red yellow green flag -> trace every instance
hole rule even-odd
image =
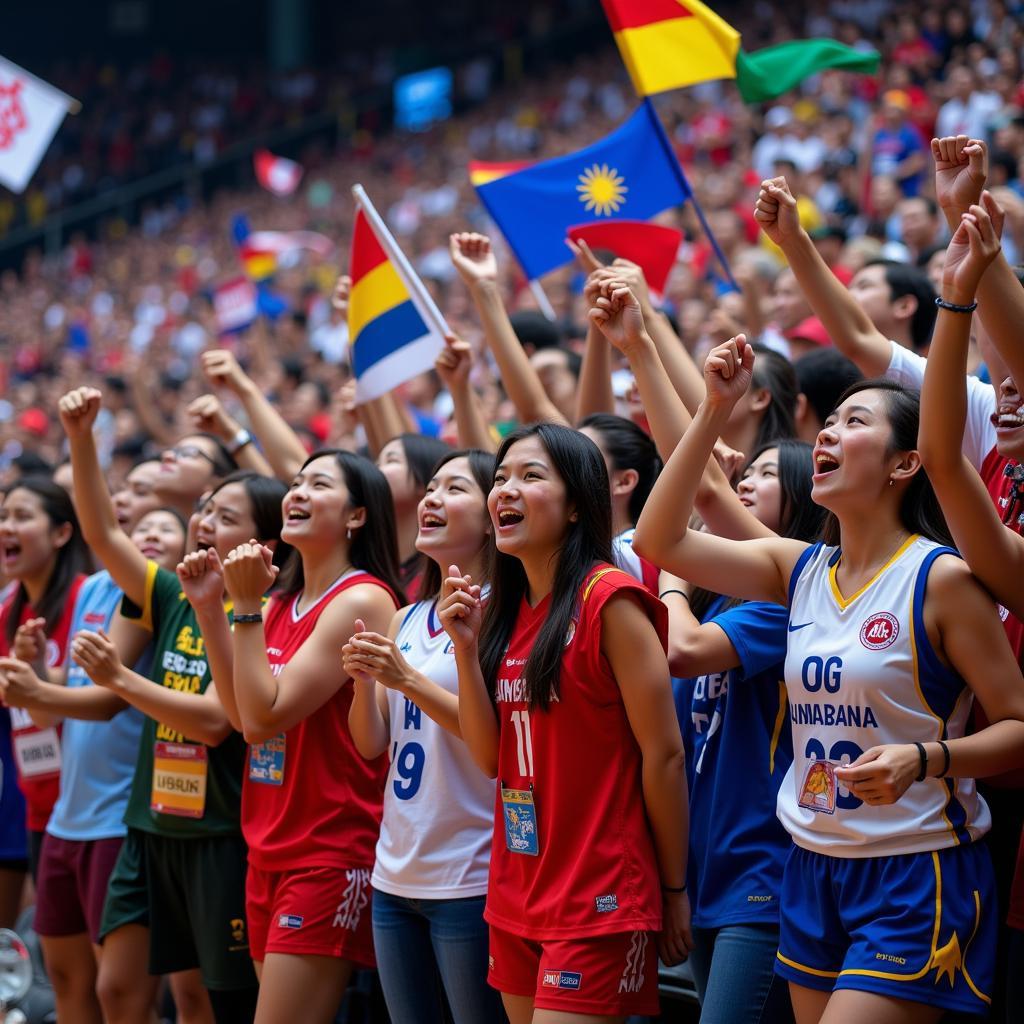
[[[736,77],[736,60],[741,34],[699,0],[601,0],[622,57],[638,94],[645,96],[709,80]]]

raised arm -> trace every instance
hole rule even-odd
[[[435,367],[442,382],[452,397],[459,447],[474,448],[493,453],[498,448],[490,431],[479,400],[471,382],[473,358],[471,345],[453,334],[445,335],[445,347],[439,354],[435,362]]]
[[[215,549],[210,548],[189,553],[177,567],[176,572],[183,591],[195,612],[204,643],[204,648],[216,694],[233,729],[242,732],[242,725],[234,693],[232,633],[223,606],[224,581],[223,569]]]
[[[269,662],[262,622],[235,622],[233,632],[234,658],[234,694],[247,742],[259,743],[293,727],[321,707],[347,681],[338,653],[352,634],[357,617],[384,630],[394,610],[392,600],[380,586],[368,585],[353,588],[335,598],[321,615],[310,636],[279,675],[274,675]],[[252,541],[233,550],[224,563],[225,583],[234,603],[236,616],[260,613],[263,596],[277,576],[270,549]]]
[[[488,237],[470,232],[450,235],[450,252],[453,264],[469,291],[482,322],[485,338],[498,365],[503,385],[514,405],[521,422],[548,421],[570,426],[548,397],[513,329],[503,302],[497,280],[497,265]]]
[[[458,717],[461,735],[478,767],[490,778],[496,778],[498,771],[500,728],[495,707],[490,698],[479,661],[479,636],[482,614],[480,587],[453,565],[443,583],[441,600],[438,605],[438,617],[452,641],[459,681]]]
[[[68,438],[73,475],[76,510],[86,542],[117,584],[135,604],[144,604],[147,571],[147,560],[119,527],[98,457],[92,431],[102,400],[99,390],[88,387],[80,387],[63,395],[58,404],[60,419]]]
[[[226,350],[211,350],[202,354],[201,363],[204,374],[212,386],[226,388],[236,395],[245,410],[254,436],[258,438],[274,475],[287,482],[291,480],[307,457],[307,452],[299,438],[250,377],[244,373],[233,354]],[[237,451],[236,460],[253,452],[252,444],[245,444]]]
[[[689,529],[688,519],[708,458],[735,405],[750,385],[754,358],[742,334],[711,351],[704,370],[708,396],[662,472],[638,521],[633,544],[635,552],[697,586],[733,596],[788,604],[788,581],[805,544],[781,538],[732,541]]]
[[[653,836],[663,895],[664,922],[659,953],[667,965],[684,960],[692,946],[689,899],[685,891],[688,847],[688,806],[684,749],[674,708],[668,663],[654,626],[634,597],[624,594],[612,598],[601,611],[601,649],[616,679],[631,729],[641,751],[643,800]]]
[[[240,468],[250,470],[266,476],[273,476],[274,472],[269,462],[253,443],[248,431],[244,430],[239,422],[229,415],[218,397],[212,394],[206,394],[194,399],[185,410],[199,431],[212,434],[221,440]]]
[[[968,566],[995,597],[1018,617],[1024,616],[1024,540],[1015,531],[1005,528],[980,476],[961,451],[967,413],[966,370],[971,315],[939,308],[929,354],[921,399],[921,418],[918,443],[920,455],[955,541]],[[982,207],[975,205],[964,215],[948,247],[943,273],[942,298],[961,307],[973,304],[979,280],[988,275],[988,267],[998,253],[999,244],[991,219]]]
[[[589,323],[579,377],[575,419],[577,423],[590,415],[598,413],[615,413],[616,408],[611,379],[612,367],[609,348],[594,324]],[[573,252],[580,267],[588,276],[585,295],[588,306],[592,305],[595,297],[587,292],[587,287],[593,288],[591,274],[603,266],[584,240],[575,241],[567,239],[567,244]]]
[[[890,342],[874,325],[870,318],[847,288],[837,279],[822,258],[799,222],[796,200],[791,193],[783,176],[762,182],[754,214],[768,238],[782,249],[798,282],[814,313],[822,321],[837,350],[854,362],[866,377],[883,377],[890,364],[892,351]]]

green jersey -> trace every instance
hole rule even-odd
[[[142,732],[136,769],[125,817],[126,825],[151,833],[183,838],[240,833],[241,792],[246,749],[242,736],[233,730],[221,744],[211,748],[147,716]],[[153,632],[153,658],[149,674],[152,682],[184,693],[204,693],[211,681],[204,643],[193,608],[182,591],[176,575],[149,562],[144,602],[141,608],[125,597],[122,602],[122,614]]]

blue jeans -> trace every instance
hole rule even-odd
[[[702,1008],[701,1024],[784,1024],[793,1020],[792,1008],[786,981],[773,972],[779,940],[778,926],[741,924],[714,929],[693,929],[695,944],[689,958]]]
[[[444,1024],[443,1003],[446,996],[455,1024],[495,1024],[505,1019],[500,995],[487,985],[488,959],[488,925],[483,921],[484,897],[434,900],[400,897],[373,890],[373,935],[380,979],[393,1024]]]

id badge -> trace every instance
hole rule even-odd
[[[151,810],[163,814],[198,819],[204,817],[208,762],[207,748],[203,745],[165,742],[156,742],[154,746],[154,759]]]
[[[56,729],[51,727],[13,734],[13,747],[19,772],[23,779],[32,780],[59,775],[62,763],[60,743]]]
[[[248,780],[254,783],[279,786],[283,784],[286,747],[286,735],[282,733],[266,741],[250,746]]]
[[[524,790],[508,789],[502,786],[501,791],[506,843],[507,849],[513,853],[537,856],[539,852],[536,811],[532,790]]]
[[[827,760],[814,760],[808,766],[799,790],[799,805],[816,813],[833,814],[836,806],[836,793],[835,764]]]

